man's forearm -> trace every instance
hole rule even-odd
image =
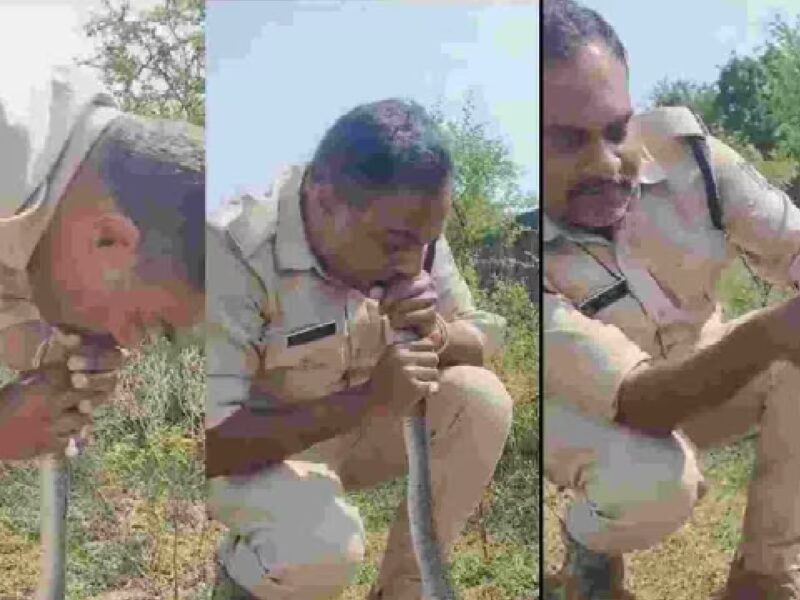
[[[697,351],[685,359],[641,368],[633,371],[623,383],[618,394],[617,422],[652,435],[667,435],[689,417],[701,411],[721,404],[735,395],[739,390],[781,356],[781,348],[771,343],[771,310],[766,310],[739,324],[716,343]]]
[[[480,335],[473,325],[465,321],[455,321],[447,323],[447,345],[439,357],[439,367],[458,365],[466,365],[483,366],[483,343]]]
[[[370,384],[368,382],[308,403],[288,405],[284,404],[273,409],[255,410],[243,407],[219,425],[206,431],[206,477],[245,475],[278,463],[318,442],[349,431],[360,423],[370,409]]]

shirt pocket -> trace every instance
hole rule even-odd
[[[283,331],[271,332],[267,337],[263,362],[264,372],[261,379],[272,390],[290,403],[302,402],[320,398],[345,388],[348,366],[348,340],[345,324],[342,319]]]

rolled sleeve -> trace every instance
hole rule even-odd
[[[434,279],[438,295],[437,310],[447,322],[458,321],[469,323],[480,335],[483,348],[484,359],[488,360],[502,348],[505,339],[506,321],[503,317],[477,308],[467,284],[459,272],[448,243],[444,238],[440,238],[436,245],[436,252],[431,274]]]
[[[261,362],[259,342],[265,323],[261,310],[265,293],[259,282],[242,261],[228,242],[226,233],[212,226],[206,226],[207,293],[207,308],[206,312],[207,394],[206,428],[212,428],[218,425],[245,403],[249,397],[252,381],[259,369]]]
[[[39,349],[47,339],[47,334],[38,309],[31,298],[27,275],[23,272],[0,265],[0,363],[17,370],[27,370],[38,368]]]
[[[623,380],[631,370],[649,360],[649,355],[643,351],[618,328],[584,316],[564,299],[554,294],[545,293],[543,305],[543,338],[544,392],[549,401],[560,402],[573,406],[585,414],[612,421],[616,416],[618,391]]]
[[[797,285],[800,281],[800,211],[785,192],[770,184],[754,167],[728,146],[715,138],[709,137],[709,146],[722,202],[725,229],[730,241],[742,254],[761,277],[778,285]]]

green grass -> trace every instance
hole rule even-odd
[[[67,598],[71,600],[94,598],[110,591],[125,588],[136,590],[142,598],[173,597],[176,587],[180,597],[203,587],[205,576],[203,562],[211,558],[211,539],[199,541],[197,532],[208,528],[202,508],[203,481],[201,455],[205,360],[198,343],[176,350],[160,339],[132,360],[123,373],[121,387],[110,404],[96,412],[92,441],[81,456],[71,462],[72,473],[69,514]],[[39,471],[36,462],[3,465],[0,480],[0,541],[7,535],[22,540],[33,553],[39,550]],[[22,598],[30,596],[36,584],[36,568],[17,578],[14,572],[0,578],[0,595]],[[13,375],[4,371],[4,381]]]

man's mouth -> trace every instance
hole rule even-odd
[[[620,221],[624,216],[632,198],[634,189],[630,183],[603,183],[590,183],[579,186],[568,194],[567,211],[566,217],[569,223],[579,227],[587,227],[594,228],[611,226]]]

